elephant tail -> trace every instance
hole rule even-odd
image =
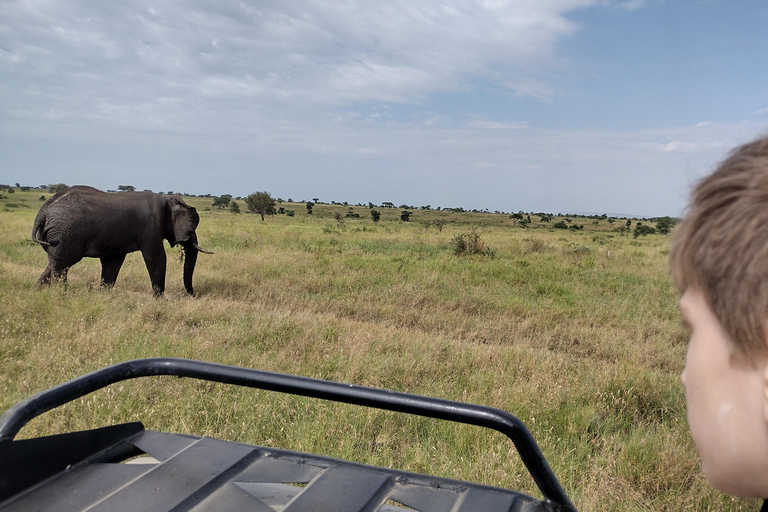
[[[39,213],[35,220],[33,227],[32,234],[32,238],[33,242],[37,243],[44,246],[48,246],[55,247],[59,245],[59,241],[57,240],[50,241],[50,242],[36,238],[39,232],[42,237],[43,230],[43,226],[45,222],[45,216],[40,214]]]

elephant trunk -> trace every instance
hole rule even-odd
[[[188,242],[184,243],[185,252],[183,276],[184,285],[187,293],[191,295],[193,294],[193,289],[192,280],[199,251],[197,244],[197,239],[196,235],[193,235]]]

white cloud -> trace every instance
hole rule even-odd
[[[518,130],[525,129],[529,128],[528,124],[524,122],[502,122],[480,121],[473,121],[467,124],[471,128],[485,129],[498,130]]]

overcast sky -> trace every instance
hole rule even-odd
[[[104,1],[0,0],[0,182],[35,186],[49,183],[86,184],[107,190],[123,185],[160,191],[242,196],[262,189],[284,199],[407,204],[512,211],[623,213],[642,216],[681,215],[692,184],[715,166],[736,145],[768,133],[768,2],[757,0],[341,0],[264,0]]]

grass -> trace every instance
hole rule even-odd
[[[665,274],[669,238],[658,234],[636,239],[619,234],[609,222],[573,219],[585,225],[583,232],[550,228],[559,218],[523,229],[505,214],[414,210],[410,223],[399,221],[399,209],[378,208],[383,218],[375,225],[364,207],[353,207],[360,219],[345,218],[340,227],[333,214],[349,207],[318,204],[310,216],[302,204],[285,204],[296,216],[275,215],[262,222],[258,216],[211,209],[211,199],[188,198],[200,213],[199,241],[216,255],[200,255],[195,276],[196,299],[184,295],[180,252],[170,248],[165,298],[153,299],[145,266],[138,252],[129,255],[113,290],[99,290],[99,262],[87,259],[71,268],[67,285],[38,288],[37,278],[47,264],[44,252],[28,240],[41,191],[7,194],[0,207],[0,410],[41,389],[118,361],[151,356],[184,357],[347,382],[493,406],[518,415],[530,429],[559,479],[579,510],[755,510],[755,500],[735,500],[712,489],[703,478],[686,423],[684,398],[679,380],[686,349],[686,334],[676,312],[677,296]],[[19,435],[26,437],[138,419],[151,429],[198,434],[308,452],[512,488],[540,496],[509,441],[499,434],[471,427],[285,395],[165,377],[124,382],[34,419]],[[458,257],[449,242],[465,233],[478,233],[489,252]],[[442,231],[422,223],[437,219],[446,221]]]

